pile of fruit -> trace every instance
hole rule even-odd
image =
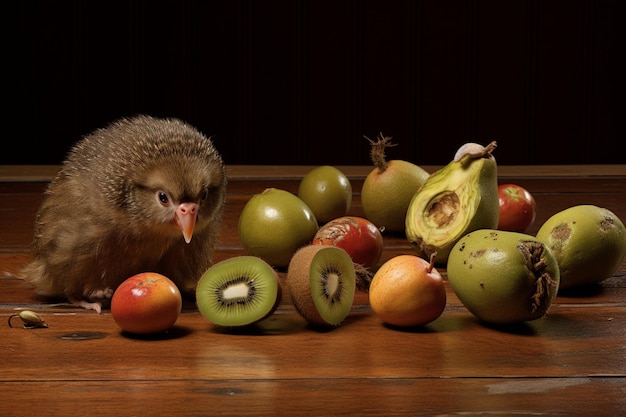
[[[310,171],[302,178],[297,194],[277,188],[269,188],[251,198],[240,213],[238,232],[246,253],[217,263],[205,272],[197,285],[196,298],[200,313],[217,326],[233,327],[250,325],[271,316],[280,303],[285,282],[295,309],[313,326],[333,327],[339,325],[351,311],[356,291],[367,292],[371,309],[384,323],[394,326],[424,326],[443,314],[447,302],[444,281],[437,268],[446,268],[448,284],[469,312],[487,323],[516,323],[538,319],[546,314],[560,289],[585,286],[603,281],[616,273],[626,255],[626,227],[610,210],[592,205],[579,205],[556,213],[542,225],[535,236],[526,233],[535,220],[536,202],[528,191],[516,184],[498,184],[497,164],[493,154],[497,144],[468,143],[461,146],[449,164],[431,174],[415,164],[400,160],[386,161],[385,149],[393,144],[383,135],[371,142],[371,157],[374,167],[363,183],[361,200],[364,217],[350,216],[353,189],[346,175],[333,166],[320,166]],[[384,233],[404,234],[416,254],[398,255],[380,264]],[[278,271],[285,272],[284,283],[279,277]]]

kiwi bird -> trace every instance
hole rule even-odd
[[[184,295],[192,295],[203,272],[210,266],[221,223],[227,181],[223,160],[210,139],[188,124],[178,119],[162,119],[141,115],[116,121],[82,138],[71,149],[58,174],[49,185],[35,219],[33,245],[33,260],[22,270],[22,277],[34,285],[36,294],[47,297],[67,299],[72,304],[99,312],[108,303],[117,286],[132,275],[142,272],[158,272],[170,278]]]

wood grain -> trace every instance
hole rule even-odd
[[[187,301],[175,327],[160,337],[134,337],[119,331],[108,310],[100,314],[38,299],[26,283],[12,275],[0,275],[0,343],[2,362],[0,381],[0,416],[62,415],[220,415],[316,415],[320,416],[361,415],[529,415],[618,416],[626,412],[626,263],[614,276],[591,289],[560,294],[545,318],[513,326],[492,326],[479,322],[463,306],[447,284],[447,306],[441,317],[425,327],[402,329],[385,326],[369,309],[366,293],[359,295],[349,316],[339,327],[324,331],[309,327],[293,308],[287,292],[276,314],[250,329],[229,330],[215,327],[199,314],[193,302]],[[595,174],[575,175],[570,168],[549,167],[553,175],[542,176],[530,171],[508,176],[506,180],[531,185],[539,207],[538,223],[558,210],[575,204],[590,203],[606,206],[626,219],[626,172],[602,168]],[[28,247],[32,232],[32,220],[47,183],[13,178],[0,183],[0,197],[4,200],[0,218],[0,270],[16,273],[30,258]],[[233,167],[224,228],[216,259],[221,260],[244,253],[235,228],[238,215],[249,197],[266,184],[293,190],[304,171],[302,167],[282,169],[279,177],[258,167]],[[10,316],[23,309],[37,310],[50,327],[28,330],[7,325]],[[413,253],[404,236],[386,234],[383,261],[401,253]],[[364,166],[346,170],[357,184],[367,172]],[[352,214],[361,214],[359,192],[355,190]]]

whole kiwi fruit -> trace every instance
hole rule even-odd
[[[272,267],[259,257],[251,256],[236,256],[214,264],[201,277],[196,288],[196,302],[201,314],[214,324],[219,326],[232,327],[250,325],[270,316],[280,304],[282,291],[278,275]]]
[[[287,269],[287,280],[294,306],[301,316],[311,324],[321,326],[335,326],[340,324],[350,312],[354,298],[356,287],[355,269],[352,259],[346,251],[339,247],[322,245],[307,245],[297,251],[293,256]]]

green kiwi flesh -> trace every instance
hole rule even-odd
[[[287,271],[287,279],[291,294],[292,301],[297,311],[310,323],[323,326],[340,324],[350,312],[354,298],[356,286],[354,265],[351,258],[346,251],[338,247],[319,245],[309,245],[300,249],[293,255]]]
[[[236,256],[215,264],[204,273],[198,282],[196,289],[196,302],[201,314],[215,325],[228,327],[243,326],[257,322],[271,315],[279,305],[281,297],[281,289],[276,271],[268,264],[260,258],[253,256]]]

